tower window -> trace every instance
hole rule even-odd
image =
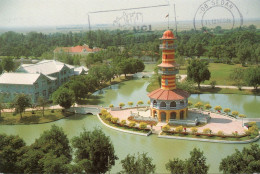
[[[165,85],[168,85],[168,79],[165,79]]]

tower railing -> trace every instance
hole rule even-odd
[[[177,48],[177,45],[170,45],[160,44],[159,48],[162,49],[168,50]]]

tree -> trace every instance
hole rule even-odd
[[[260,171],[260,148],[258,144],[251,144],[251,145],[249,148],[245,147],[243,148],[242,152],[236,149],[235,153],[224,158],[222,160],[219,167],[219,170],[224,172],[225,173],[259,173]]]
[[[21,94],[17,96],[14,101],[13,104],[14,107],[16,112],[20,114],[20,118],[22,118],[22,113],[24,112],[27,107],[31,106],[31,104],[30,100],[28,96],[24,94]]]
[[[239,113],[238,111],[232,111],[232,113],[231,114],[236,117],[237,115],[238,117]]]
[[[244,76],[245,82],[248,84],[246,85],[253,86],[256,90],[257,88],[260,84],[260,68],[258,67],[254,67],[256,68],[249,68],[246,70],[245,77]]]
[[[73,81],[69,82],[68,86],[69,84],[69,88],[72,92],[73,91],[75,97],[75,101],[78,102],[79,102],[80,98],[82,98],[86,97],[86,96],[88,93],[87,89],[84,83],[85,82],[80,80],[82,79],[74,79],[76,80],[71,80]]]
[[[0,145],[0,172],[3,173],[23,173],[19,166],[19,160],[22,148],[26,145],[23,139],[22,139],[18,136],[2,134],[0,134],[0,140],[1,138]]]
[[[204,107],[208,110],[212,108],[213,107],[209,104],[205,104]]]
[[[133,104],[133,102],[128,102],[128,104],[131,108]]]
[[[231,112],[230,108],[225,108],[224,111],[227,115],[230,111]]]
[[[194,106],[199,109],[203,108],[203,103],[201,102],[197,102]]]
[[[25,152],[21,158],[21,167],[25,173],[45,173],[43,172],[52,173],[62,173],[67,171],[67,167],[70,163],[72,159],[72,150],[69,144],[68,136],[64,133],[63,129],[55,125],[52,125],[50,130],[44,131],[39,138],[35,140],[35,141],[31,146],[26,148]]]
[[[44,117],[45,106],[46,106],[48,102],[45,98],[41,97],[40,96],[37,100],[38,105],[42,107],[42,114]]]
[[[215,108],[214,109],[219,112],[220,110],[221,112],[222,108],[221,106],[215,106]]]
[[[194,148],[190,153],[190,159],[189,157],[186,161],[185,173],[194,174],[199,174],[197,173],[204,174],[208,173],[209,167],[209,165],[206,165],[206,158],[203,153],[203,152],[196,148]]]
[[[139,105],[140,105],[144,104],[142,100],[140,100],[136,103]]]
[[[177,158],[176,158],[172,160],[168,160],[170,161],[165,164],[167,165],[165,165],[167,170],[171,172],[171,174],[184,174],[185,166],[186,164],[184,163],[186,162]]]
[[[136,59],[131,59],[131,63],[135,73],[140,72],[142,72],[145,68],[145,66],[142,60]]]
[[[9,72],[13,70],[14,70],[15,65],[13,60],[9,57],[5,58],[2,60],[2,66],[5,71]]]
[[[230,74],[229,79],[234,82],[234,83],[241,91],[242,83],[243,85],[244,74],[244,70],[241,68],[235,68]]]
[[[95,128],[93,131],[86,131],[85,128],[81,134],[77,137],[73,137],[72,141],[72,145],[75,149],[75,162],[80,166],[81,166],[83,171],[87,173],[104,173],[110,170],[113,165],[115,165],[115,160],[119,159],[118,158],[115,154],[114,146],[113,145],[109,137],[105,135],[103,131],[100,129]]]
[[[190,108],[193,104],[191,101],[188,101],[188,105]]]
[[[200,83],[206,81],[204,80],[209,80],[211,75],[206,64],[203,62],[199,60],[192,60],[189,64],[187,68],[187,75],[189,80],[192,80],[198,84],[198,88],[200,89]]]
[[[242,114],[237,115],[241,118],[242,118],[242,127],[243,125],[243,118],[246,118],[246,115]]]
[[[123,103],[119,103],[119,105],[121,108],[125,106],[125,104]]]
[[[137,157],[134,155],[129,155],[129,154],[122,160],[121,161],[122,166],[123,170],[122,169],[121,173],[126,173],[126,174],[130,173],[133,174],[137,174],[141,173],[144,174],[155,173],[156,166],[152,162],[152,158],[147,156],[147,153],[145,153],[139,154],[138,152]]]
[[[64,87],[60,87],[59,89],[55,91],[52,95],[53,102],[56,104],[58,104],[63,107],[63,108],[68,109],[71,107],[75,100],[74,101],[74,97],[75,99],[73,91],[70,90]]]
[[[200,173],[201,174],[206,174],[208,171],[210,166],[206,165],[206,158],[203,154],[203,152],[196,148],[194,148],[190,153],[190,158],[189,158],[184,161],[177,158],[168,161],[170,162],[166,163],[166,169],[172,173],[177,173],[184,174],[182,173],[196,174]]]

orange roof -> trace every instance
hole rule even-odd
[[[163,37],[159,39],[165,40],[163,39],[175,39],[174,35],[171,30],[168,30],[163,33]]]
[[[161,67],[165,67],[168,68],[175,67],[173,64],[169,63],[162,63],[157,66]]]
[[[187,98],[191,95],[188,92],[180,89],[169,90],[165,90],[160,88],[156,90],[155,90],[148,94],[148,97],[153,99],[162,100],[182,100]]]
[[[80,53],[84,52],[85,49],[86,51],[87,52],[91,52],[91,53],[100,51],[102,49],[100,48],[93,47],[95,48],[92,49],[88,47],[90,46],[86,45],[82,45],[84,46],[77,45],[79,46],[71,47],[59,47],[54,50],[54,52],[59,52],[61,50],[65,51],[63,52],[76,53]]]

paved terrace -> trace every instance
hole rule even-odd
[[[247,128],[243,127],[242,126],[242,120],[237,119],[228,117],[220,114],[210,112],[211,119],[208,124],[204,125],[206,126],[198,127],[198,131],[202,133],[203,129],[207,128],[211,129],[213,133],[216,133],[221,130],[222,131],[226,134],[231,134],[236,131],[240,134],[243,134],[245,129]],[[118,111],[109,111],[113,117],[118,117],[120,121],[123,120],[128,120],[126,119],[130,116],[131,110],[133,113],[137,113],[139,112],[139,115],[144,117],[148,117],[150,116],[150,112],[149,110],[145,111],[138,111],[136,108],[132,108],[134,109],[126,109]],[[158,123],[156,127],[155,125],[153,128],[155,132],[159,132],[161,130],[161,126],[163,126],[167,124],[165,123]],[[189,130],[191,129],[187,128],[188,131],[191,131]],[[205,112],[206,115],[209,112]],[[150,127],[149,124],[148,127]]]

